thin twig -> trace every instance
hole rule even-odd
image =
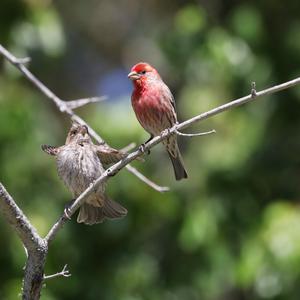
[[[53,278],[59,276],[69,276],[68,272],[65,267],[62,272],[50,276],[43,277],[44,266],[49,244],[67,221],[64,215],[56,222],[50,230],[45,239],[41,239],[34,228],[30,223],[11,197],[7,192],[0,182],[0,210],[6,219],[18,234],[28,251],[28,257],[26,265],[23,289],[23,299],[37,299],[39,296],[43,279],[48,278]],[[144,146],[143,151],[139,150],[135,151],[108,169],[76,199],[69,209],[68,213],[71,217],[85,200],[96,188],[110,177],[118,173],[122,168],[126,167],[132,169],[129,165],[130,162],[141,156],[157,144],[171,135],[177,133],[181,130],[188,127],[193,124],[233,108],[254,100],[265,95],[271,94],[300,84],[300,77],[270,88],[257,92],[253,83],[250,95],[243,97],[220,106],[198,115],[172,127],[162,132],[160,136],[155,137]],[[75,115],[71,109],[64,102],[56,96],[35,77],[23,64],[29,60],[17,59],[0,45],[0,52],[26,76],[31,82],[49,98],[53,100],[63,113],[65,112],[77,119],[78,123],[87,125],[82,119]],[[103,142],[101,138],[95,133],[94,139]],[[89,133],[93,133],[92,128]]]
[[[119,150],[123,152],[128,152],[132,150],[136,147],[136,143],[133,142],[129,144],[121,149]]]
[[[69,101],[65,101],[66,105],[72,110],[83,106],[87,104],[99,102],[101,102],[108,99],[107,98],[106,96],[101,96],[103,97],[96,97],[86,98]]]
[[[132,166],[129,163],[127,166],[127,170],[139,178],[146,183],[155,190],[161,193],[162,193],[166,192],[170,190],[170,188],[166,186],[160,186],[156,184],[152,181],[151,181],[146,177],[144,175],[137,171],[137,169]]]
[[[163,131],[160,136],[156,136],[143,146],[143,151],[139,150],[133,152],[123,159],[112,166],[108,169],[91,185],[77,198],[71,206],[68,211],[68,215],[71,217],[78,208],[82,205],[85,200],[96,188],[110,177],[118,173],[118,172],[132,161],[141,156],[153,147],[176,132],[176,130],[180,130],[188,127],[195,123],[221,113],[232,108],[242,105],[250,101],[253,101],[265,95],[271,94],[288,88],[300,84],[300,77],[295,79],[287,82],[261,91],[256,93],[256,97],[253,99],[251,94],[247,96],[234,100],[230,102],[217,107],[206,112],[198,115],[183,122],[179,124],[175,124],[172,128]],[[49,243],[55,237],[60,228],[62,228],[67,220],[62,216],[56,224],[51,228],[46,238],[45,238]]]
[[[280,91],[300,84],[300,77],[297,78],[289,81],[269,88],[256,93],[256,97],[254,99],[250,93],[250,95],[239,98],[230,102],[217,107],[206,112],[196,116],[183,122],[178,125],[177,130],[179,129],[183,129],[188,127],[192,124],[199,121],[207,119],[215,115],[222,113],[222,112],[241,105],[251,101],[255,101],[258,98],[267,95],[275,93]]]
[[[0,44],[0,53],[12,64],[22,72],[27,79],[49,99],[53,101],[61,112],[67,114],[74,120],[78,123],[82,125],[87,125],[90,135],[100,144],[104,144],[105,142],[86,122],[73,112],[69,103],[69,101],[65,101],[59,98],[35,76],[23,65],[25,59],[18,59]],[[143,175],[136,169],[128,167],[126,165],[126,169],[146,184],[158,191],[165,188],[159,186]],[[72,100],[75,101],[79,101],[84,99],[80,99],[78,100]],[[26,57],[25,62],[29,61]],[[89,101],[85,104],[90,103]],[[131,171],[134,169],[134,172]],[[157,188],[153,187],[159,187]]]
[[[31,58],[29,57],[23,57],[25,58],[20,58],[16,59],[16,63],[21,64],[25,64],[30,62],[31,60]]]
[[[216,133],[216,130],[212,129],[214,130],[211,130],[207,132],[193,133],[194,134],[183,133],[177,130],[175,130],[175,133],[178,135],[186,137],[192,137],[203,136],[212,134]]]
[[[71,274],[67,268],[67,264],[63,267],[62,271],[51,275],[44,275],[44,280],[52,279],[58,277],[70,277],[71,275]]]
[[[39,80],[21,63],[24,59],[19,59],[17,58],[13,55],[0,44],[0,53],[11,63],[23,73],[26,78],[30,81],[45,95],[53,101],[55,102],[55,103],[59,108],[62,112],[67,112],[71,113],[71,112],[62,100],[60,99],[49,89]]]

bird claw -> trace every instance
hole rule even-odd
[[[145,151],[145,144],[141,144],[138,148],[140,152],[141,151],[143,154]]]
[[[165,135],[169,135],[170,131],[170,128],[168,128],[164,130],[161,132],[161,137],[164,137]]]
[[[71,217],[69,216],[70,210],[69,208],[65,208],[64,211],[64,217],[69,220],[71,220]]]
[[[107,169],[107,175],[110,177],[112,177],[116,175],[116,174],[111,172],[111,169]]]
[[[138,149],[140,150],[138,151],[140,151],[144,154],[145,152],[148,156],[150,154],[150,150],[147,150],[146,152],[145,147],[146,146],[144,142],[143,144],[140,145]]]
[[[69,220],[71,220],[71,216],[69,215],[70,213],[70,208],[74,202],[76,200],[74,199],[72,200],[65,205],[64,213],[64,217]]]

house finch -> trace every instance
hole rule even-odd
[[[151,66],[147,63],[138,63],[132,67],[131,72],[127,75],[133,82],[134,88],[131,99],[132,105],[138,120],[144,129],[151,135],[149,140],[158,135],[164,130],[173,126],[177,122],[177,118],[174,99],[172,94],[168,87],[162,80],[156,69]],[[172,163],[174,170],[176,180],[187,178],[187,174],[184,165],[178,146],[176,135],[172,135],[163,141]]]
[[[102,164],[109,164],[119,161],[126,154],[105,145],[94,145],[89,135],[87,127],[73,123],[67,137],[65,145],[58,147],[54,147],[46,145],[42,145],[42,150],[51,155],[55,156],[57,165],[58,174],[76,199],[82,192],[88,188],[90,184],[98,178],[105,170]],[[85,201],[81,207],[78,215],[77,222],[82,222],[90,225],[101,222],[106,218],[111,219],[123,217],[127,214],[127,210],[116,202],[108,198],[105,194],[105,183],[99,186]]]

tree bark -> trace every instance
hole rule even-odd
[[[27,262],[26,263],[24,273],[25,273],[23,283],[23,287],[22,300],[36,300],[40,299],[41,291],[43,285],[44,275],[44,270],[46,258],[48,251],[47,244],[43,241],[44,242],[32,251],[28,252]]]

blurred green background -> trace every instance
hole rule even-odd
[[[218,134],[195,139],[181,138],[180,142],[189,177],[187,181],[175,182],[170,162],[161,146],[155,147],[145,163],[135,162],[135,166],[150,178],[161,184],[171,186],[172,192],[158,194],[125,170],[109,181],[108,194],[130,210],[125,219],[89,227],[77,223],[74,217],[59,234],[51,246],[46,265],[46,274],[55,273],[68,264],[73,277],[50,280],[43,289],[42,299],[165,300],[213,300],[300,299],[300,141],[299,137],[300,88],[293,88],[217,116],[190,128],[189,132],[216,129]],[[249,94],[252,80],[256,82],[258,90],[300,76],[300,0],[240,1],[200,1],[76,0],[0,0],[0,42],[18,57],[30,56],[32,60],[29,66],[34,74],[63,99],[77,99],[82,97],[108,95],[106,103],[92,104],[77,111],[112,147],[123,147],[132,142],[140,143],[149,138],[136,120],[130,104],[131,84],[126,76],[132,65],[139,61],[147,61],[157,68],[175,95],[180,121],[236,98]],[[20,73],[1,58],[0,63],[0,179],[41,234],[45,234],[61,213],[71,196],[56,174],[55,161],[40,150],[40,144],[62,145],[71,121],[58,112],[54,105],[34,88]],[[17,299],[20,291],[25,255],[20,241],[0,215],[0,299]]]

